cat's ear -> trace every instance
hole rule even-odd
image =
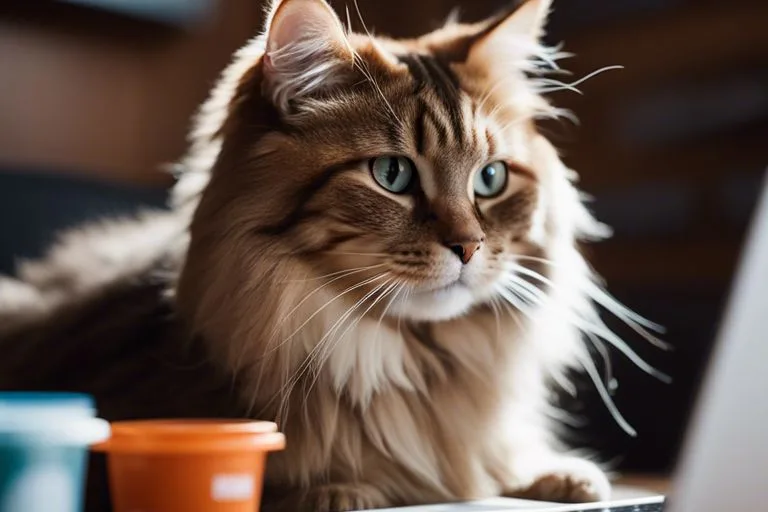
[[[543,36],[546,23],[550,10],[551,0],[525,0],[510,11],[501,14],[486,22],[479,32],[473,36],[467,57],[467,61],[480,61],[488,64],[502,62],[509,59],[520,60],[528,58],[538,50],[539,40]]]
[[[277,0],[273,4],[267,18],[267,28],[264,59],[264,78],[263,89],[268,98],[281,110],[287,110],[292,102],[336,85],[346,77],[354,62],[354,54],[347,39],[341,21],[325,0]]]

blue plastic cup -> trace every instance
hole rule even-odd
[[[97,417],[93,400],[89,395],[69,393],[6,392],[0,392],[0,512],[82,512],[88,449],[90,445],[109,438],[110,428],[108,422]]]

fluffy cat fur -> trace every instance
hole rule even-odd
[[[0,280],[0,389],[69,389],[95,394],[102,414],[111,420],[158,416],[247,416],[278,421],[288,440],[288,450],[270,457],[264,510],[339,511],[505,495],[568,501],[606,499],[610,483],[594,463],[565,454],[554,434],[558,426],[547,416],[552,383],[565,383],[566,370],[582,366],[595,375],[584,341],[600,338],[626,349],[599,320],[594,303],[601,303],[645,334],[644,321],[605,295],[576,246],[579,240],[599,238],[606,232],[586,211],[568,170],[551,144],[535,130],[535,119],[559,114],[540,94],[553,82],[540,76],[556,69],[555,54],[538,43],[550,5],[548,0],[528,0],[511,12],[478,24],[454,23],[417,39],[395,40],[347,32],[324,0],[281,0],[270,7],[265,32],[238,51],[196,118],[170,212],[147,214],[138,219],[102,224],[67,235],[44,260],[21,264],[18,280]],[[394,194],[377,184],[368,168],[370,160],[391,155],[409,158],[416,174],[406,193]],[[498,197],[480,198],[472,187],[475,174],[492,161],[503,161],[508,171],[506,187]],[[90,501],[92,510],[101,510],[103,497]]]

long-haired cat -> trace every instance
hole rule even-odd
[[[535,119],[559,113],[540,95],[550,83],[540,75],[556,68],[556,54],[538,43],[550,6],[548,0],[529,0],[506,14],[478,24],[451,24],[417,39],[395,40],[347,32],[325,0],[281,0],[270,7],[265,32],[239,51],[197,117],[171,212],[148,214],[139,219],[101,225],[67,235],[45,260],[21,265],[18,279],[0,282],[0,389],[68,389],[95,393],[102,414],[110,419],[158,416],[247,416],[278,421],[288,440],[288,450],[269,459],[265,510],[339,511],[505,495],[582,502],[608,497],[610,483],[594,463],[563,453],[554,436],[557,425],[547,418],[551,384],[564,381],[567,369],[580,366],[595,374],[582,334],[616,341],[597,316],[594,301],[603,304],[644,332],[639,318],[610,299],[598,285],[577,248],[578,240],[602,236],[604,229],[590,217],[554,147],[536,130]]]

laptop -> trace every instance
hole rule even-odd
[[[768,178],[757,206],[716,344],[691,419],[668,497],[650,496],[598,503],[572,505],[503,498],[461,503],[386,509],[377,512],[685,512],[768,512]]]

